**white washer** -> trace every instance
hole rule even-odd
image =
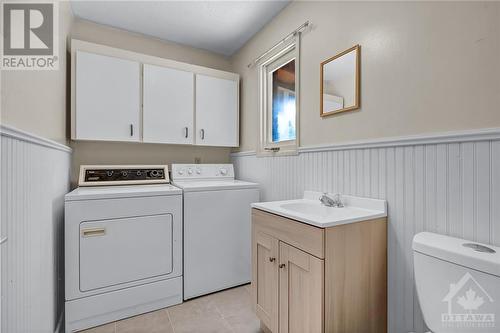
[[[159,168],[114,166],[110,167],[89,168],[80,173],[88,177],[79,183],[83,186],[87,186],[88,182],[109,184],[130,182],[134,184],[152,182],[158,183],[159,179],[163,179],[164,184],[79,187],[65,196],[65,300],[66,332],[73,332],[176,304],[182,303],[182,191],[168,183],[168,170]]]
[[[233,165],[229,164],[172,164],[172,180],[174,185],[183,189],[184,199],[184,299],[188,299],[250,282],[251,275],[251,203],[259,201],[259,193],[258,184],[243,181],[235,180]]]

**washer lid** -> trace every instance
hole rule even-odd
[[[186,192],[199,191],[229,190],[248,189],[258,189],[259,184],[255,183],[237,180],[208,180],[192,181],[186,180],[188,181],[180,181],[174,182],[174,185],[181,188]]]
[[[498,276],[500,276],[500,248],[489,245],[428,232],[423,232],[416,235],[413,240],[413,250],[420,253],[463,266],[480,271]]]
[[[182,195],[182,190],[169,184],[156,184],[152,185],[133,185],[113,186],[91,187],[80,187],[65,195],[65,201],[91,200],[94,199],[127,198],[134,197],[155,196]]]

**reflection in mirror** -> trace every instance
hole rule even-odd
[[[341,53],[325,61],[321,65],[321,103],[320,115],[324,116],[359,108],[359,59],[360,47],[357,45],[352,48]]]
[[[272,72],[272,142],[278,142],[290,140],[295,140],[296,136],[295,124],[296,116],[295,87],[295,58]]]

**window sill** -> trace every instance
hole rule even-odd
[[[295,149],[281,149],[278,151],[269,151],[261,149],[257,150],[256,155],[258,157],[272,157],[289,156],[293,156],[298,155],[298,151],[295,147]]]

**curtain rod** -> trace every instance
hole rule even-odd
[[[285,42],[290,38],[303,31],[311,24],[308,20],[301,25],[282,39],[265,52],[263,53],[255,59],[250,63],[246,66],[249,68],[253,67],[256,63],[260,60],[279,46]]]

